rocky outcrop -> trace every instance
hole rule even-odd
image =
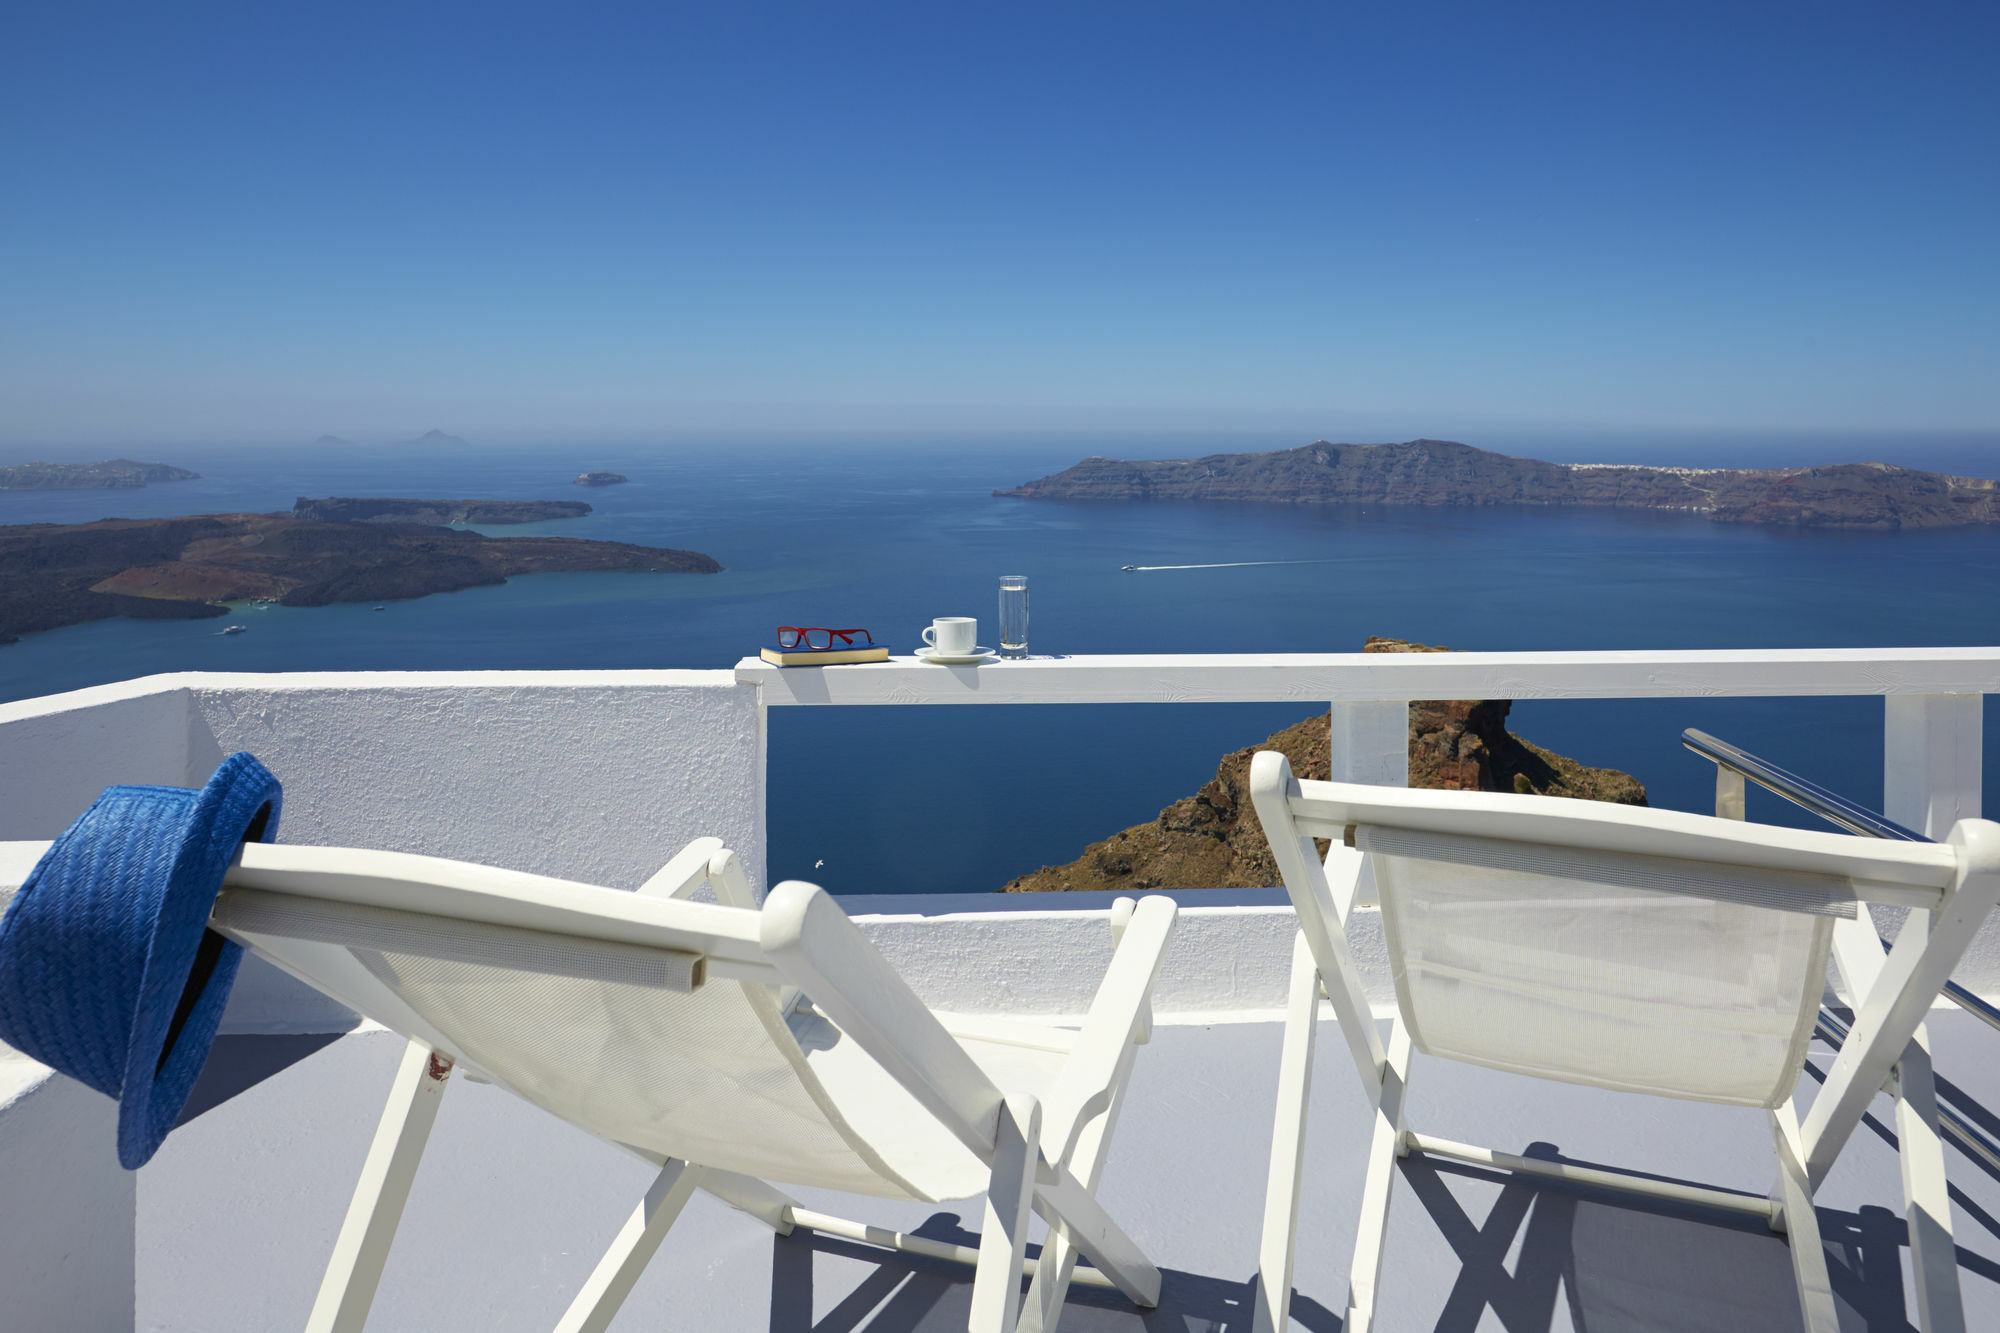
[[[622,474],[610,471],[588,471],[578,475],[573,484],[581,486],[591,487],[615,485],[629,483],[629,478]]]
[[[92,463],[55,463],[37,462],[0,468],[0,491],[36,491],[90,489],[137,489],[151,484],[198,479],[199,473],[168,465],[118,459]]]
[[[1019,877],[1003,887],[1005,892],[1271,886],[1281,882],[1248,796],[1248,771],[1253,754],[1265,749],[1284,752],[1298,777],[1324,779],[1330,776],[1329,718],[1321,713],[1223,758],[1215,777],[1198,792],[1169,806],[1152,822],[1134,826],[1088,847],[1076,861]],[[1410,787],[1510,791],[1645,805],[1645,789],[1636,779],[1616,770],[1590,767],[1540,748],[1504,729],[1510,700],[1417,702],[1410,705]],[[1431,652],[1448,650],[1372,637],[1363,652]]]
[[[1555,463],[1507,456],[1448,441],[1421,439],[1402,443],[1314,445],[1270,453],[1220,454],[1189,460],[1139,461],[1090,458],[1064,471],[995,495],[1027,499],[1129,501],[1228,501],[1297,504],[1596,506],[1696,512],[1721,522],[1886,530],[2000,523],[2000,483],[1873,463],[1780,469],[1710,469]]]
[[[503,582],[514,575],[554,571],[717,572],[722,567],[707,555],[676,549],[550,537],[497,538],[440,526],[331,520],[302,523],[283,513],[208,515],[182,518],[0,527],[0,644],[22,634],[111,617],[194,618],[225,614],[224,602],[265,596],[289,606],[314,606],[337,602],[380,602]]]
[[[581,517],[593,511],[589,504],[576,501],[504,501],[353,498],[334,497],[322,499],[297,498],[291,517],[302,520],[387,523],[508,525]]]

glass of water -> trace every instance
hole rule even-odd
[[[1000,650],[1004,655],[1017,656],[1025,654],[1028,646],[1029,608],[1028,580],[1024,574],[1001,575],[999,582],[999,620]]]

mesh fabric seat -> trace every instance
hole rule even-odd
[[[1744,824],[1734,820],[1549,797],[1295,781],[1284,755],[1263,752],[1251,764],[1252,799],[1299,918],[1253,1326],[1260,1333],[1282,1329],[1289,1303],[1313,1039],[1322,985],[1375,1116],[1343,1329],[1365,1333],[1379,1305],[1383,1244],[1397,1158],[1416,1151],[1508,1170],[1751,1213],[1787,1231],[1802,1310],[1813,1333],[1838,1327],[1811,1196],[1890,1075],[1918,1091],[1916,1120],[1898,1118],[1927,1330],[1962,1327],[1949,1227],[1915,1202],[1944,1198],[1934,1119],[1927,1126],[1929,1055],[1911,1038],[2000,891],[2000,825],[1964,819],[1944,844],[1896,842]],[[1768,1198],[1455,1143],[1408,1128],[1406,1101],[1412,1051],[1550,1081],[1766,1109],[1779,1167]],[[1792,1103],[1833,957],[1857,998],[1855,1025],[1801,1126]],[[1388,1041],[1383,1043],[1344,931],[1366,885],[1376,892],[1396,1002]],[[1884,960],[1863,904],[1888,903],[1922,913]],[[1314,839],[1336,844],[1323,863]]]
[[[308,1329],[358,1329],[364,1319],[439,1095],[460,1065],[575,1125],[662,1164],[659,1178],[571,1307],[560,1333],[604,1328],[693,1189],[702,1188],[783,1233],[799,1226],[975,1265],[971,1328],[986,1333],[1052,1330],[1072,1280],[1116,1288],[1143,1306],[1157,1301],[1160,1274],[1095,1200],[1095,1190],[1176,911],[1169,899],[1121,900],[1106,917],[1118,946],[1084,1025],[1073,1031],[987,1015],[962,1039],[924,1005],[820,889],[783,883],[758,907],[734,855],[712,840],[701,840],[634,893],[418,856],[328,848],[255,847],[229,875],[210,919],[214,928],[412,1042]],[[930,1202],[984,1196],[985,1221],[976,1251],[807,1211],[766,1181]],[[1041,1211],[1051,1228],[1021,1310],[1027,1218]],[[723,902],[693,900],[708,885]]]
[[[1416,1051],[1523,1074],[1626,1091],[1769,1108],[1786,1100],[1798,1079],[1813,1031],[1830,949],[1834,913],[1710,899],[1592,879],[1590,864],[1567,866],[1568,875],[1377,852],[1371,855],[1400,1011]]]

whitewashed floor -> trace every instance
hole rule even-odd
[[[206,1333],[301,1328],[402,1043],[378,1032],[337,1038],[231,1037],[218,1050],[201,1103],[246,1086],[193,1116],[140,1176],[138,1328]],[[1599,1194],[1535,1188],[1413,1157],[1397,1180],[1381,1330],[1716,1331],[1798,1329],[1786,1244],[1761,1226]],[[646,1166],[491,1088],[456,1081],[448,1093],[369,1327],[374,1330],[535,1330],[550,1329],[647,1182]],[[1161,1308],[1140,1313],[1110,1294],[1074,1293],[1062,1329],[1245,1333],[1271,1118],[1279,1030],[1258,1024],[1160,1030],[1141,1056],[1105,1184],[1105,1200],[1166,1272]],[[801,1233],[786,1240],[697,1195],[613,1327],[625,1331],[911,1332],[963,1328],[970,1272]],[[1414,1126],[1516,1152],[1543,1150],[1763,1193],[1772,1174],[1762,1114],[1551,1087],[1419,1058],[1411,1081]],[[1365,1147],[1365,1111],[1335,1031],[1322,1030],[1293,1326],[1318,1333],[1338,1330]],[[1821,1220],[1846,1330],[1901,1330],[1913,1321],[1895,1160],[1880,1120],[1871,1120],[1822,1194]],[[2000,1329],[2000,1181],[1948,1148],[1969,1326]],[[1956,1014],[1932,1022],[1940,1072],[1988,1106],[2000,1108],[2000,1036]],[[960,1240],[977,1215],[969,1204],[932,1209],[801,1192],[826,1210]]]

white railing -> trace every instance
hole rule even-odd
[[[1939,838],[1957,818],[1980,814],[1982,696],[2000,690],[2000,647],[1961,648],[1644,651],[1527,653],[1186,655],[1049,657],[951,669],[900,657],[885,663],[811,669],[779,669],[752,658],[737,665],[736,680],[757,688],[760,707],[998,704],[1325,702],[1331,706],[1333,776],[1387,785],[1407,784],[1407,702],[1414,700],[1882,696],[1885,703],[1884,814],[1913,829]]]

